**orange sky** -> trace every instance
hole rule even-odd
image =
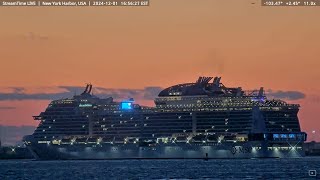
[[[320,14],[319,7],[260,7],[260,1],[254,0],[200,0],[151,0],[151,7],[35,7],[0,7],[0,20],[1,24],[0,33],[0,84],[2,88],[16,86],[29,88],[60,85],[81,86],[86,82],[90,82],[97,86],[109,88],[142,88],[146,86],[158,86],[165,87],[178,83],[194,81],[199,75],[213,76],[218,75],[223,76],[223,83],[230,86],[242,86],[246,89],[251,89],[263,86],[268,89],[301,91],[307,95],[306,99],[298,101],[302,106],[300,114],[302,128],[307,131],[317,129],[320,133],[320,122],[317,114],[320,110],[319,106],[320,86],[320,50],[320,27],[319,20]],[[30,117],[44,109],[48,101],[0,101],[0,106],[14,106],[18,109],[0,110],[0,124],[7,125],[13,125],[34,124]]]

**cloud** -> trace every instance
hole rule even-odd
[[[144,98],[148,100],[153,100],[154,98],[158,96],[158,95],[162,90],[162,88],[160,87],[145,87],[144,92]]]
[[[2,106],[0,106],[0,110],[7,110],[16,109],[16,107]]]
[[[58,92],[53,92],[47,93],[43,92],[35,93],[26,93],[26,88],[16,87],[11,87],[11,92],[0,93],[0,101],[9,100],[52,100],[65,98],[72,97],[73,95],[82,93],[84,91],[84,87],[76,86],[60,86],[56,87],[51,87],[57,89]],[[161,87],[146,87],[143,89],[117,89],[98,87],[94,87],[92,91],[94,95],[102,98],[113,97],[114,99],[133,98],[138,99],[153,100],[158,94],[162,89]]]
[[[13,92],[18,93],[23,93],[25,89],[26,88],[20,87],[12,87],[11,90],[12,88]]]
[[[43,100],[58,99],[66,97],[69,97],[65,95],[71,94],[69,93],[71,92],[67,93],[38,93],[34,94],[18,93],[12,92],[14,93],[0,93],[0,101],[7,100]]]
[[[143,89],[115,89],[99,88],[93,89],[94,94],[101,97],[112,97],[116,99],[123,98],[132,98],[149,100],[153,100],[159,93],[163,88],[159,87],[146,87]]]
[[[21,143],[22,137],[26,135],[29,135],[33,133],[36,127],[32,126],[6,126],[0,125],[0,136],[2,145],[8,145],[6,146],[12,145],[16,145],[17,143]]]
[[[316,103],[320,103],[320,96],[316,96],[311,100]]]
[[[303,99],[307,96],[303,93],[298,91],[286,91],[276,90],[278,91],[271,90],[267,90],[267,92],[266,92],[268,97],[271,98],[279,99],[294,100],[298,100]]]
[[[308,96],[308,102],[313,103],[320,103],[320,96],[316,94],[311,94],[309,95]]]
[[[47,40],[50,38],[47,36],[43,35],[33,32],[29,32],[23,35],[22,36],[23,39],[28,40],[34,40],[32,41],[39,40]]]
[[[11,90],[8,92],[0,92],[0,101],[9,100],[53,100],[71,97],[76,94],[80,94],[84,91],[84,87],[78,86],[58,86],[56,87],[46,87],[42,88],[44,92],[30,93],[27,88],[19,87],[12,87],[6,88]],[[94,95],[103,98],[112,97],[115,99],[123,99],[130,98],[148,100],[153,100],[159,93],[163,88],[156,86],[149,86],[151,87],[146,87],[142,89],[119,89],[99,87],[93,87],[92,91]],[[292,100],[296,100],[303,99],[307,96],[304,93],[297,91],[268,90],[267,89],[266,93],[269,98],[281,99]],[[15,107],[0,107],[0,109],[12,109]],[[56,91],[51,91],[48,93],[46,93],[48,89],[53,89]]]

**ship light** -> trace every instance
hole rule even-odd
[[[132,99],[128,99],[130,100],[122,101],[120,104],[121,111],[122,110],[132,110],[133,108],[133,104],[134,100]],[[119,115],[122,116],[122,115],[123,114]]]
[[[252,152],[255,153],[257,153],[257,147],[253,147],[255,148],[252,148]]]
[[[92,104],[79,104],[79,107],[92,107]]]

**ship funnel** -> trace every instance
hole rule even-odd
[[[83,93],[81,94],[86,94],[89,86],[89,84],[87,84],[85,89]]]
[[[89,82],[89,84],[87,84],[85,89],[83,93],[80,95],[86,94],[90,94],[92,90],[92,86]]]
[[[236,92],[236,96],[239,97],[243,94],[242,91],[241,87],[238,87]]]
[[[213,85],[216,87],[219,87],[220,83],[221,77],[215,77],[213,81]]]
[[[89,84],[89,88],[87,93],[91,94],[92,90],[92,84]]]
[[[264,88],[262,87],[261,86],[259,92],[258,96],[260,97],[264,96]]]
[[[201,85],[199,86],[204,86],[209,83],[209,81],[213,78],[211,77],[199,77],[197,81],[196,80],[196,84]]]

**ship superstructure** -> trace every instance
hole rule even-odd
[[[252,91],[243,91],[241,87],[229,88],[220,83],[221,77],[201,77],[194,83],[186,83],[169,87],[161,91],[155,101],[155,107],[142,106],[135,104],[133,98],[120,102],[115,102],[112,98],[102,99],[91,94],[92,85],[88,84],[84,92],[69,99],[63,99],[52,101],[45,111],[33,119],[41,121],[33,135],[24,138],[25,143],[37,159],[99,159],[144,158],[231,158],[274,157],[299,157],[304,156],[302,144],[306,139],[306,134],[301,132],[298,117],[299,105],[287,103],[281,100],[269,100],[264,93],[263,89]]]

